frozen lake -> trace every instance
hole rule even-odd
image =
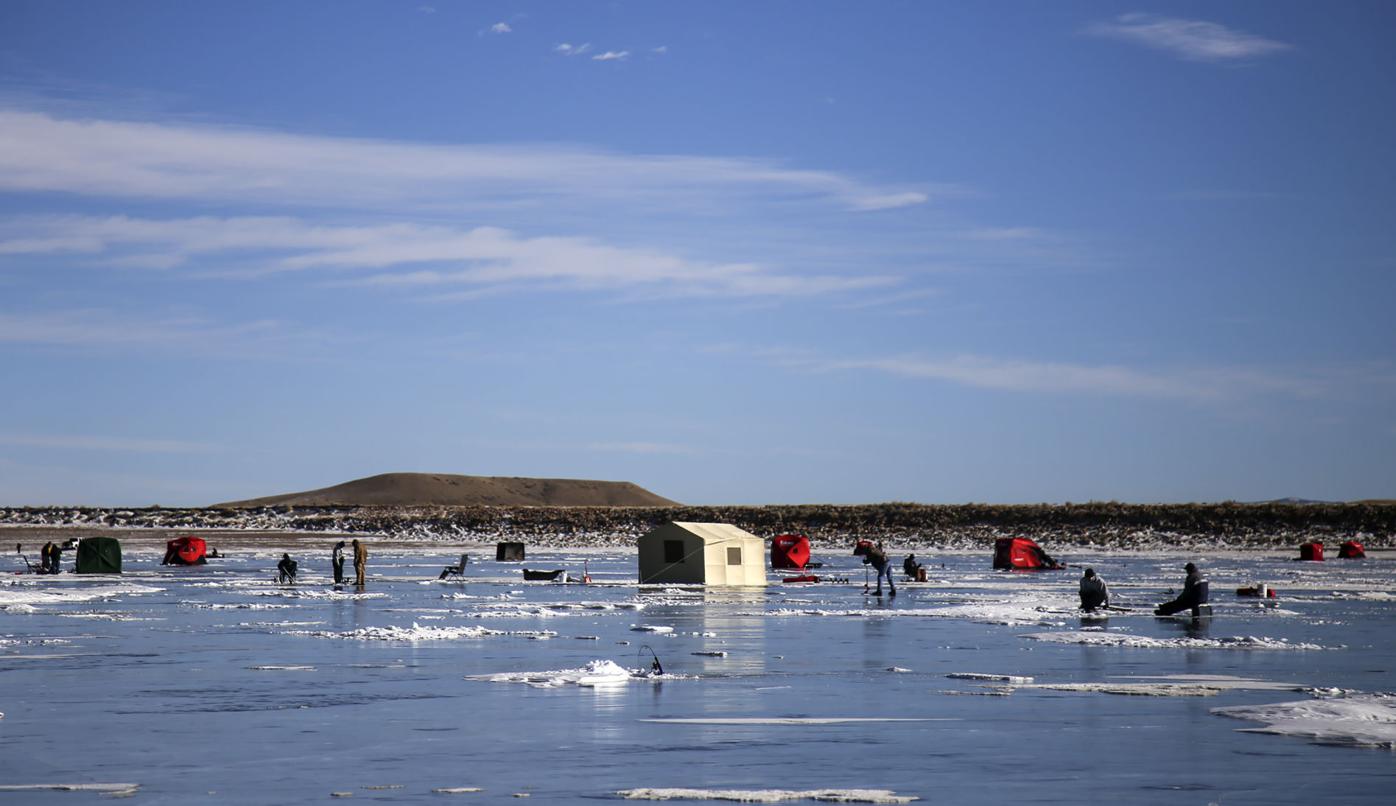
[[[1084,621],[1074,608],[1079,570],[1033,574],[994,573],[984,554],[927,555],[933,582],[901,585],[896,599],[863,595],[864,570],[852,556],[816,556],[850,584],[788,585],[729,591],[637,587],[634,552],[530,552],[529,568],[589,569],[595,585],[523,583],[519,564],[472,563],[463,582],[435,580],[459,549],[373,549],[365,594],[328,586],[330,540],[314,555],[298,550],[303,576],[295,587],[272,581],[279,548],[247,550],[198,568],[161,568],[159,550],[127,547],[123,577],[6,575],[0,591],[0,803],[76,803],[128,792],[143,803],[294,803],[342,797],[399,803],[494,803],[518,793],[551,802],[683,794],[639,790],[885,790],[846,794],[869,802],[1202,804],[1391,803],[1396,770],[1396,687],[1396,562],[1380,559],[1300,564],[1269,555],[1183,556],[1070,553],[1067,560],[1094,566],[1111,584],[1115,602],[1140,609]],[[1195,558],[1210,578],[1216,617],[1200,625],[1149,615]],[[1234,596],[1234,588],[1260,580],[1280,590],[1274,607]],[[48,789],[55,784],[113,785],[81,792]],[[652,655],[656,652],[667,674],[644,678]]]

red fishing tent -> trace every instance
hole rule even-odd
[[[1323,561],[1324,545],[1320,542],[1305,542],[1299,547],[1300,551],[1300,555],[1299,559],[1303,561]]]
[[[1356,541],[1349,540],[1341,544],[1338,557],[1346,559],[1365,558],[1365,550],[1362,544]]]
[[[205,563],[206,543],[204,539],[191,536],[185,536],[167,542],[167,553],[161,564],[191,565]]]
[[[1062,567],[1032,540],[1027,538],[1015,537],[996,539],[993,566],[996,569],[1057,569]]]
[[[805,535],[795,534],[785,534],[774,537],[771,546],[771,565],[773,569],[804,569],[811,556],[809,540]]]

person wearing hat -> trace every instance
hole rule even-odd
[[[1090,612],[1100,608],[1109,607],[1109,592],[1106,582],[1090,568],[1086,568],[1079,585],[1080,606],[1083,611]]]
[[[1190,562],[1185,565],[1186,576],[1182,592],[1178,597],[1171,601],[1160,605],[1155,611],[1155,615],[1167,616],[1189,609],[1194,609],[1203,604],[1207,603],[1209,596],[1209,584],[1207,580],[1198,570],[1194,563]]]

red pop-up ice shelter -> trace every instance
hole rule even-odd
[[[1324,547],[1321,542],[1307,542],[1300,545],[1300,555],[1299,559],[1302,561],[1324,561],[1323,553]]]
[[[1339,550],[1338,557],[1345,559],[1365,558],[1365,550],[1362,544],[1356,541],[1351,540],[1342,543]]]
[[[771,546],[771,565],[773,569],[804,569],[810,558],[810,546],[808,538],[804,535],[794,534],[787,534],[774,537]]]
[[[996,540],[993,565],[994,569],[1056,569],[1062,567],[1032,540],[1027,538],[1000,538]]]
[[[167,553],[161,564],[191,565],[206,563],[206,543],[204,539],[191,536],[185,536],[167,542]]]

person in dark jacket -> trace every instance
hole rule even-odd
[[[1096,574],[1092,568],[1086,568],[1079,586],[1080,606],[1083,611],[1090,612],[1109,605],[1109,594],[1108,587],[1103,578]]]
[[[1189,562],[1185,566],[1186,576],[1181,594],[1172,601],[1162,604],[1155,610],[1155,615],[1169,616],[1185,610],[1194,609],[1194,615],[1198,615],[1195,608],[1207,602],[1209,597],[1208,580],[1201,574],[1193,563]]]
[[[341,540],[333,547],[332,554],[332,560],[333,580],[334,584],[338,585],[343,583],[344,553],[346,542]]]
[[[290,557],[288,553],[283,553],[283,556],[277,567],[278,573],[278,581],[294,583],[297,572],[298,564]]]
[[[874,595],[882,595],[882,581],[885,576],[887,580],[891,596],[896,596],[896,591],[890,563],[880,542],[868,550],[863,559],[864,564],[870,564],[877,572],[877,588]]]

